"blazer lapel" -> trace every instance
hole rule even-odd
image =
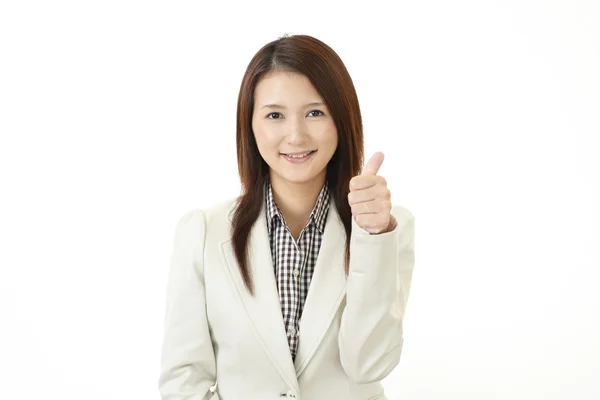
[[[331,200],[326,222],[322,241],[300,322],[299,336],[299,345],[295,361],[296,376],[299,376],[303,371],[316,351],[331,323],[345,295],[346,279],[344,268],[345,242],[346,234],[334,201]]]
[[[234,252],[231,240],[225,241],[222,245],[224,257],[236,290],[251,321],[255,333],[263,349],[286,383],[292,388],[299,392],[299,387],[285,331],[272,258],[266,221],[266,209],[263,201],[262,210],[250,233],[248,246],[249,254],[249,266],[253,278],[255,294],[251,297],[244,284]],[[231,223],[232,208],[228,213],[229,223]]]

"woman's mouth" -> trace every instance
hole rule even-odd
[[[292,155],[284,154],[280,154],[288,161],[294,163],[301,163],[306,161],[311,158],[312,158],[312,155],[317,151],[315,150],[304,153]]]

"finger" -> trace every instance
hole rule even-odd
[[[367,230],[375,228],[384,225],[386,220],[388,217],[383,214],[360,214],[352,216],[358,225]]]
[[[350,191],[367,189],[377,185],[387,186],[387,181],[383,176],[375,175],[358,175],[350,180],[349,187]]]
[[[353,215],[370,214],[377,214],[381,213],[383,214],[391,212],[391,202],[388,200],[376,200],[374,201],[370,201],[358,203],[351,205],[351,211]]]
[[[348,201],[350,205],[363,202],[376,200],[377,199],[391,199],[391,194],[389,190],[386,186],[382,185],[377,185],[374,187],[370,187],[366,189],[362,190],[353,190],[348,193]]]
[[[377,175],[378,171],[382,164],[384,160],[384,153],[380,152],[376,152],[369,160],[365,166],[363,170],[362,175]]]

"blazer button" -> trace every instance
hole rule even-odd
[[[297,399],[297,397],[295,393],[291,390],[290,389],[287,393],[287,397],[291,399]]]

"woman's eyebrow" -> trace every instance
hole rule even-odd
[[[261,109],[264,108],[275,108],[286,109],[286,107],[285,106],[273,103],[269,104],[267,104],[261,107]],[[325,105],[321,102],[312,102],[307,104],[306,103],[305,107],[319,106],[323,106]]]

